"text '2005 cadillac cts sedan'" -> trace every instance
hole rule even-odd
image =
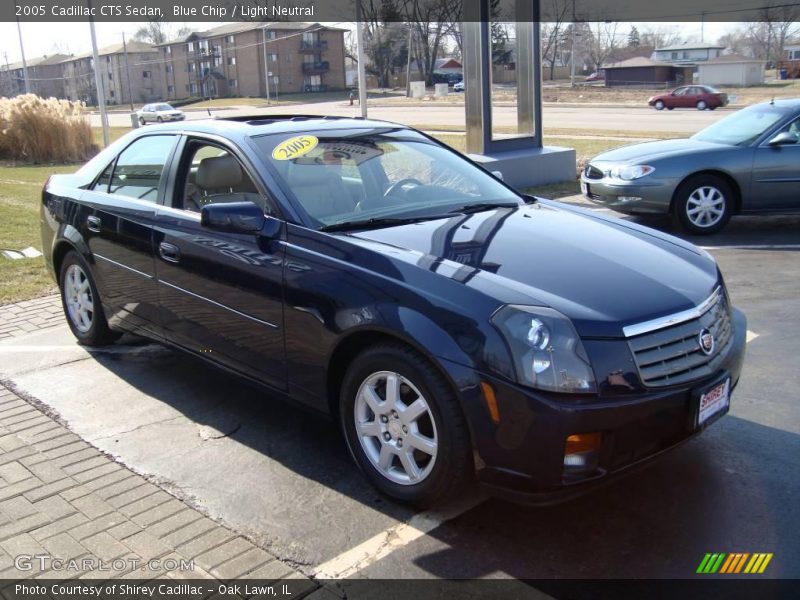
[[[455,494],[474,477],[496,493],[535,503],[572,496],[693,436],[726,412],[742,368],[746,327],[744,315],[731,306],[719,268],[707,253],[678,239],[629,223],[519,194],[475,164],[420,132],[388,122],[322,117],[248,117],[163,125],[128,133],[72,175],[53,175],[44,188],[41,221],[46,260],[58,281],[69,326],[82,344],[107,344],[125,330],[175,346],[260,385],[271,392],[335,417],[356,462],[374,485],[393,499],[427,505]]]

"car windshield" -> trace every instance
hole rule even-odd
[[[731,145],[745,146],[751,144],[783,118],[785,114],[782,110],[773,105],[757,105],[736,112],[695,134],[691,139],[700,141]]]
[[[155,110],[160,111],[169,111],[174,110],[172,106],[168,104],[164,103],[159,104],[155,105]]]
[[[496,206],[517,206],[523,203],[522,198],[483,170],[446,148],[413,131],[389,128],[384,130],[346,129],[301,135],[286,134],[258,136],[253,138],[261,156],[283,189],[291,194],[316,228],[346,228],[351,225],[431,219],[462,210],[468,212]]]

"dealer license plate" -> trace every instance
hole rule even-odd
[[[698,417],[698,426],[702,425],[712,417],[727,410],[729,406],[730,388],[730,378],[728,378],[705,393],[700,397]]]
[[[584,196],[588,196],[589,194],[589,187],[587,183],[583,181],[582,180],[580,184],[581,188],[581,192]]]

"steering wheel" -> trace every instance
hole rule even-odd
[[[413,184],[416,186],[420,186],[424,185],[422,182],[415,178],[410,177],[399,180],[390,186],[384,193],[383,197],[386,198],[392,195],[404,186],[409,184]]]

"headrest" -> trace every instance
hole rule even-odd
[[[288,174],[288,183],[290,187],[303,186],[330,185],[337,174],[335,169],[325,165],[310,165],[292,164],[289,169]]]
[[[238,162],[233,156],[227,155],[205,158],[200,163],[197,170],[195,181],[197,186],[205,190],[211,190],[225,188],[231,188],[240,184],[242,180],[242,171]]]

